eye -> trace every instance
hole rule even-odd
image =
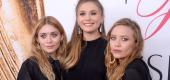
[[[128,41],[130,39],[126,38],[122,38],[123,41]]]
[[[91,15],[96,15],[97,13],[96,12],[92,12]]]
[[[86,14],[83,12],[82,12],[78,15],[83,16]]]
[[[57,33],[53,33],[50,35],[54,38],[58,36],[58,34]]]
[[[45,33],[41,34],[40,33],[40,37],[44,39],[47,37],[47,34],[43,34]]]
[[[116,37],[115,36],[111,36],[110,39],[111,40],[116,40]]]

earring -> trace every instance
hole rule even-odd
[[[115,61],[115,57],[112,62],[112,60],[108,63],[113,64]]]
[[[104,25],[101,23],[100,25],[99,32],[103,32]]]
[[[79,36],[82,32],[81,28],[79,26],[78,28],[78,34]]]
[[[37,47],[40,51],[41,49],[40,44],[38,43]]]

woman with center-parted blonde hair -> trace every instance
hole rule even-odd
[[[79,0],[77,5],[76,8],[76,20],[74,28],[71,39],[68,44],[67,48],[68,48],[67,53],[66,57],[63,63],[64,70],[63,79],[66,80],[105,80],[106,78],[106,70],[104,62],[104,52],[107,42],[105,38],[106,37],[104,27],[104,12],[103,7],[100,2],[99,0]]]
[[[67,41],[65,32],[63,28],[63,27],[58,20],[51,16],[47,16],[40,19],[36,25],[35,30],[33,34],[31,46],[31,57],[24,61],[19,72],[17,80],[60,80],[62,79],[60,67],[60,63],[58,62],[62,62],[63,57],[65,52],[66,46]]]
[[[108,40],[108,44],[106,49],[105,64],[107,68],[107,79],[110,80],[151,80],[151,76],[150,75],[149,70],[146,64],[142,59],[142,53],[144,42],[139,25],[134,21],[128,18],[124,18],[119,20],[112,26],[112,27],[109,31],[107,37]]]

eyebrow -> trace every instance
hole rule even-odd
[[[90,12],[97,12],[99,10],[90,10]],[[79,10],[79,12],[86,12],[86,10]]]
[[[93,10],[90,12],[97,12],[99,10]]]
[[[124,35],[119,36],[122,37],[128,37],[130,36]],[[111,36],[117,36],[112,34],[109,36],[113,37]]]
[[[38,33],[41,34],[47,34],[45,33]]]
[[[53,31],[51,32],[50,33],[61,33],[57,31]],[[38,34],[48,34],[49,32],[47,33],[45,32],[40,33]]]

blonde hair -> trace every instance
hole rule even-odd
[[[68,53],[67,51],[67,56],[64,63],[64,68],[67,69],[74,67],[77,63],[80,57],[80,52],[82,49],[82,43],[81,43],[83,39],[83,35],[82,31],[79,26],[76,20],[75,24],[71,39],[67,46],[68,50],[67,48]],[[87,2],[93,2],[101,11],[101,15],[104,16],[103,7],[99,1],[97,0],[79,0],[79,1],[76,7],[76,14],[77,16],[77,12],[80,6],[83,4]],[[106,37],[105,32],[104,25],[104,21],[103,24],[102,22],[100,26],[101,30],[100,33],[103,38],[104,38]]]
[[[130,28],[134,31],[135,47],[133,50],[133,53],[132,51],[131,55],[120,61],[119,60],[114,58],[111,53],[110,46],[110,44],[108,43],[106,48],[105,54],[106,52],[105,60],[105,64],[107,68],[107,76],[108,80],[119,80],[123,77],[125,69],[129,63],[133,61],[136,57],[137,58],[141,57],[141,53],[143,49],[144,40],[143,42],[143,40],[141,31],[139,26],[136,22],[132,20],[127,18],[123,18],[123,19],[118,20],[112,27],[108,33],[107,36],[108,42],[111,40],[110,39],[112,30],[119,25],[124,25]]]
[[[41,18],[35,26],[34,33],[33,32],[31,47],[32,47],[31,49],[32,55],[35,59],[40,68],[40,69],[44,75],[45,76],[46,76],[48,80],[55,80],[55,78],[56,78],[51,65],[48,59],[48,56],[40,46],[38,41],[37,41],[39,29],[40,30],[44,25],[48,24],[53,26],[58,29],[60,33],[63,37],[63,39],[60,43],[60,45],[56,52],[55,58],[65,56],[63,55],[66,51],[66,46],[67,40],[65,32],[63,28],[63,27],[58,20],[51,16],[48,16],[46,17]],[[61,57],[60,59],[62,59]]]

